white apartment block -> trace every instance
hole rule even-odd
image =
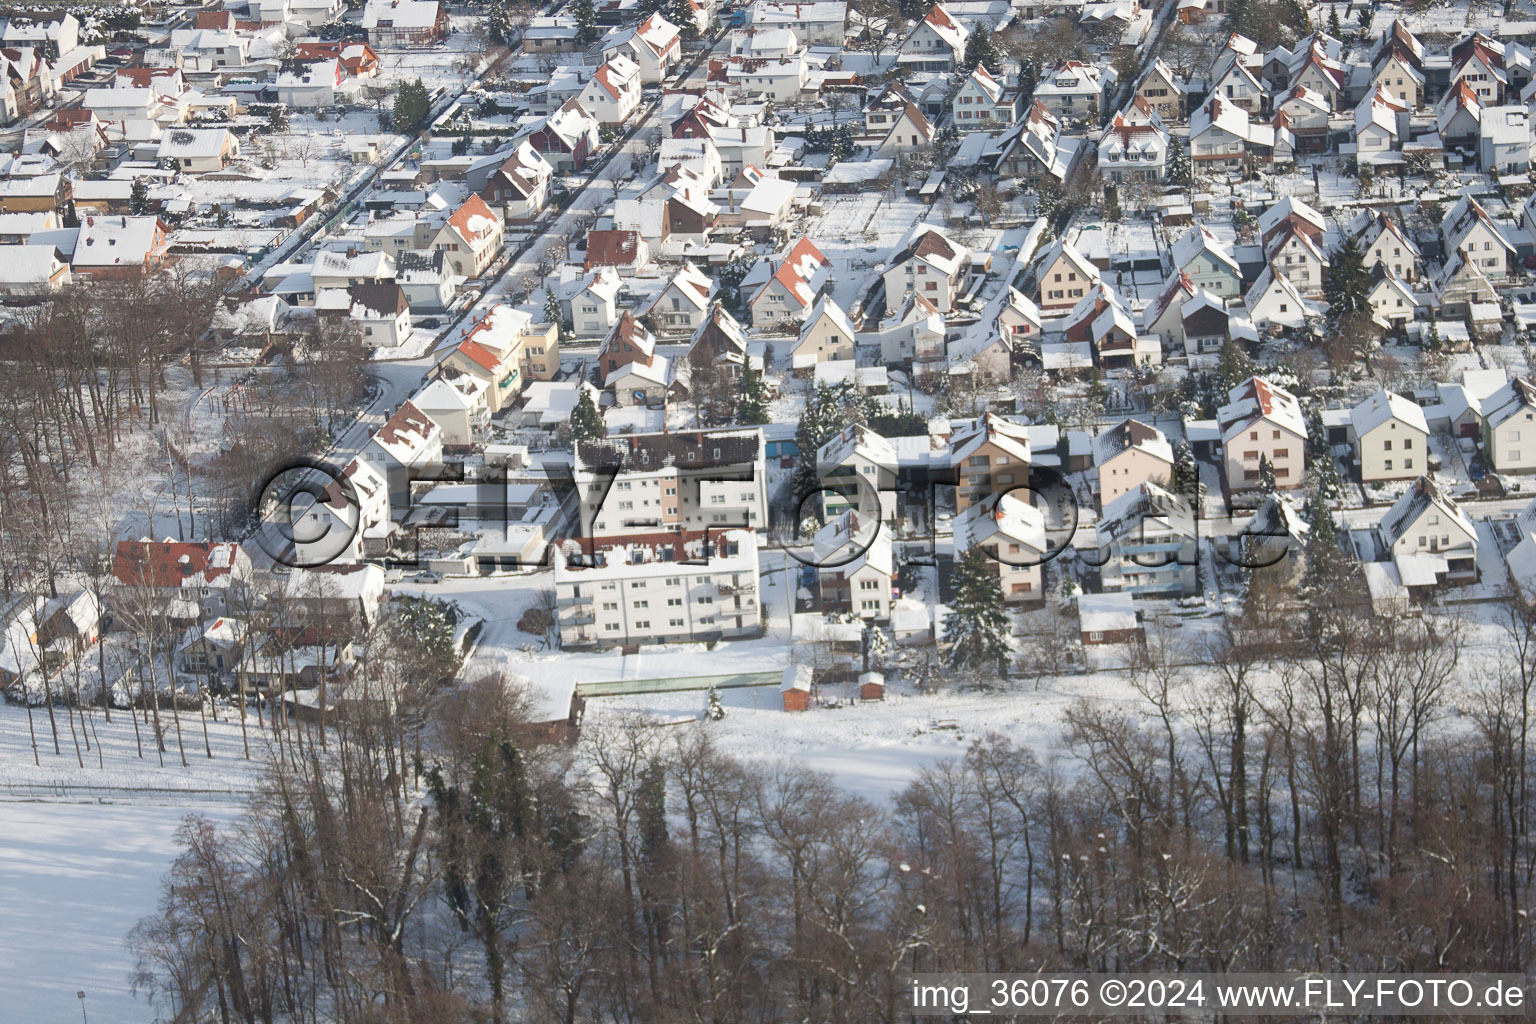
[[[556,557],[555,582],[558,625],[562,647],[570,648],[707,641],[758,636],[762,631],[758,586],[759,570],[756,533],[748,529],[711,534],[707,552],[700,544],[691,559],[632,561],[657,553],[645,546],[611,548],[581,560],[600,564],[574,564],[561,555]]]
[[[576,445],[575,484],[580,500],[581,538],[595,541],[740,528],[756,530],[767,524],[767,503],[765,447],[760,429],[729,429],[668,433],[634,434],[580,442]]]

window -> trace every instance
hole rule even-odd
[[[684,620],[680,619],[669,619],[669,626],[675,628],[681,628],[684,624]]]
[[[617,631],[621,628],[619,623],[608,623],[603,627],[608,631]]]
[[[636,609],[648,609],[648,600],[636,600],[632,602],[632,607]]]
[[[647,620],[639,620],[634,623],[636,629],[647,630],[650,628],[650,622]]]

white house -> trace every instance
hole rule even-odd
[[[1101,110],[1116,83],[1116,72],[1107,65],[1102,66],[1075,60],[1068,60],[1059,64],[1048,74],[1043,76],[1034,93],[1034,99],[1055,115],[1063,117],[1087,117],[1092,112]]]
[[[882,275],[888,304],[899,302],[909,292],[921,293],[941,314],[951,312],[965,285],[970,253],[965,246],[952,239],[942,229],[924,224],[913,227],[905,242],[900,246]]]
[[[804,320],[797,340],[791,350],[792,366],[800,367],[830,360],[854,359],[856,331],[847,315],[829,295],[823,294]]]
[[[576,97],[579,105],[601,124],[616,125],[626,123],[640,104],[642,87],[639,67],[632,59],[616,54],[595,71]]]
[[[1481,205],[1469,195],[1463,195],[1444,216],[1440,226],[1440,232],[1446,252],[1460,252],[1497,286],[1508,276],[1508,258],[1515,253],[1515,248],[1505,237]]]
[[[898,64],[911,71],[947,72],[959,65],[964,58],[969,32],[941,3],[935,3],[901,43],[898,54]]]
[[[1229,490],[1236,492],[1256,489],[1259,482],[1262,464],[1267,463],[1273,469],[1276,486],[1284,490],[1302,486],[1307,428],[1295,395],[1255,376],[1229,392],[1228,403],[1218,410],[1217,420],[1222,439],[1225,477]]]
[[[1500,473],[1523,473],[1536,471],[1536,384],[1529,379],[1516,377],[1482,401],[1483,417],[1482,430],[1484,458],[1493,470]]]
[[[992,494],[955,516],[953,522],[954,551],[957,559],[972,547],[980,547],[999,576],[1004,601],[1009,604],[1033,604],[1044,600],[1043,586],[1044,566],[1048,544],[1043,513],[1027,500],[1027,491],[1010,494]]]
[[[703,323],[717,290],[714,280],[691,262],[686,260],[682,267],[657,294],[644,314],[660,333],[669,335],[692,334]]]
[[[1116,113],[1100,135],[1098,145],[1098,161],[1101,174],[1112,182],[1138,181],[1161,182],[1165,175],[1169,136],[1160,118],[1150,107],[1138,108],[1136,104],[1145,102],[1138,99],[1124,112]]]
[[[651,14],[633,28],[616,33],[603,43],[603,55],[610,60],[616,56],[626,57],[637,65],[642,83],[653,84],[662,82],[681,57],[681,36],[678,26],[672,24],[658,11]]]
[[[1368,483],[1399,479],[1411,479],[1425,472],[1427,465],[1429,432],[1423,409],[1413,401],[1383,388],[1350,410],[1350,430],[1363,482]]]
[[[1429,476],[1420,476],[1380,520],[1376,530],[1380,547],[1396,566],[1403,583],[1411,589],[1475,583],[1478,540],[1475,527],[1455,501],[1443,493]]]
[[[1098,478],[1101,507],[1105,507],[1121,495],[1148,481],[1165,488],[1169,487],[1173,472],[1174,451],[1166,436],[1157,428],[1134,419],[1127,419],[1093,437],[1094,461]]]
[[[568,283],[567,290],[561,301],[575,335],[587,337],[606,335],[619,320],[617,298],[623,287],[622,279],[616,270],[610,267],[599,267],[587,272],[583,276]]]

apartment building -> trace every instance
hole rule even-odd
[[[703,535],[677,546],[619,545],[573,559],[557,554],[555,568],[557,619],[562,648],[626,646],[755,637],[762,633],[757,538],[754,530],[733,530]]]

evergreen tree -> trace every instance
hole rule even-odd
[[[393,125],[396,131],[404,133],[412,133],[425,127],[431,115],[431,106],[430,93],[422,80],[418,78],[413,81],[401,85],[396,95],[393,111]]]
[[[1192,169],[1190,161],[1182,143],[1177,137],[1172,137],[1169,141],[1167,156],[1167,180],[1170,185],[1187,188],[1192,185]]]
[[[819,384],[807,401],[805,410],[798,424],[796,434],[797,453],[791,498],[796,502],[796,514],[804,510],[804,504],[810,496],[819,492],[821,488],[817,463],[817,457],[820,447],[842,430],[844,425],[836,398],[831,388]]]
[[[1437,319],[1431,311],[1427,328],[1424,335],[1423,347],[1426,352],[1439,352],[1443,347],[1443,340],[1439,331]]]
[[[1268,496],[1277,494],[1278,490],[1274,468],[1267,456],[1261,454],[1258,476],[1258,488],[1261,493]]]
[[[968,37],[960,70],[969,73],[980,65],[993,75],[1001,73],[1004,61],[1003,55],[988,29],[980,26]]]
[[[770,419],[766,393],[762,375],[749,360],[743,365],[738,378],[739,397],[735,421],[744,425],[755,425],[768,423]]]
[[[1346,318],[1369,309],[1368,301],[1371,284],[1371,275],[1364,265],[1364,252],[1356,239],[1350,238],[1338,247],[1332,255],[1324,278],[1324,292],[1329,305],[1329,318],[1336,325]]]
[[[699,32],[690,0],[669,0],[661,6],[664,18],[678,27],[684,39],[693,40],[699,38]]]
[[[997,568],[979,546],[973,546],[955,563],[951,578],[953,593],[945,623],[943,642],[948,645],[947,662],[951,668],[988,674],[1005,672],[1010,643],[1010,624]]]
[[[1225,402],[1227,393],[1254,375],[1254,368],[1251,358],[1241,342],[1230,338],[1224,345],[1220,353],[1217,380],[1220,391],[1219,402]]]
[[[1342,35],[1342,28],[1338,12],[1336,5],[1331,5],[1327,31],[1330,36],[1339,39]]]
[[[1183,496],[1193,496],[1196,492],[1199,482],[1199,469],[1192,448],[1187,440],[1181,440],[1175,451],[1175,458],[1171,478],[1171,488],[1174,493]]]
[[[589,388],[583,387],[580,396],[571,416],[572,436],[577,440],[591,440],[606,437],[606,427]]]
[[[546,322],[556,325],[562,335],[564,334],[564,321],[561,303],[558,296],[553,288],[546,288],[546,296],[544,308],[544,318]]]
[[[1314,491],[1303,512],[1310,526],[1304,549],[1306,564],[1302,587],[1303,595],[1314,595],[1329,588],[1348,572],[1348,562],[1340,545],[1341,537],[1328,505],[1320,491]]]
[[[130,212],[136,216],[146,215],[150,210],[148,179],[140,177],[133,180],[130,193]]]
[[[716,688],[712,686],[707,690],[706,699],[706,719],[710,721],[719,721],[726,717],[727,713],[721,702]]]
[[[1122,212],[1118,194],[1118,188],[1113,184],[1105,186],[1102,214],[1103,218],[1106,222],[1113,223],[1119,222],[1122,218]]]
[[[571,7],[571,15],[577,27],[577,37],[579,42],[585,44],[597,39],[598,33],[595,11],[595,6],[593,0],[573,0]]]

